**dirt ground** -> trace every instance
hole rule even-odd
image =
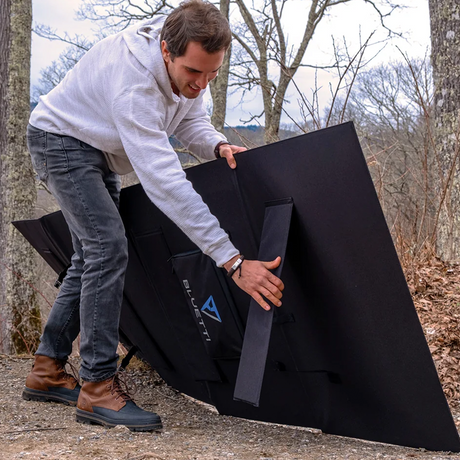
[[[0,355],[0,459],[50,460],[65,459],[118,460],[196,460],[226,459],[239,460],[268,460],[289,459],[293,460],[372,459],[400,460],[405,459],[460,460],[460,455],[420,450],[369,442],[323,434],[318,431],[249,421],[220,415],[212,408],[192,400],[168,387],[151,371],[144,366],[136,365],[129,371],[138,388],[136,400],[141,407],[158,412],[162,418],[164,427],[161,431],[152,433],[133,433],[124,427],[109,429],[99,426],[78,424],[75,420],[75,408],[57,404],[25,401],[21,397],[23,383],[32,363],[32,358],[14,358]],[[454,418],[460,421],[460,412],[456,410]]]

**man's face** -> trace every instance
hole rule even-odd
[[[210,54],[205,51],[200,43],[196,42],[189,42],[184,55],[172,59],[167,47],[167,43],[163,40],[161,44],[163,58],[165,62],[173,90],[176,95],[181,94],[190,99],[194,99],[199,95],[201,90],[205,89],[208,83],[215,78],[222,64],[225,53],[225,50]]]

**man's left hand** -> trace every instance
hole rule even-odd
[[[234,156],[236,154],[248,150],[244,147],[242,147],[229,144],[222,144],[219,149],[219,153],[220,157],[226,158],[227,162],[230,167],[230,168],[235,169],[237,165]]]

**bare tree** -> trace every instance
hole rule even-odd
[[[129,26],[133,23],[159,15],[166,15],[174,6],[166,0],[144,0],[140,1],[132,0],[84,0],[77,13],[77,18],[83,20],[90,20],[98,24],[99,30],[104,35],[122,30]]]
[[[87,39],[80,40],[80,37],[73,37],[74,44],[66,47],[57,60],[53,61],[50,65],[40,70],[40,77],[38,85],[34,85],[31,98],[33,102],[38,102],[39,97],[46,94],[50,91],[62,81],[68,71],[72,69],[87,50],[89,50],[94,43]]]
[[[433,91],[431,75],[431,67],[424,59],[392,62],[362,72],[358,75],[346,109],[346,118],[354,120],[368,159],[369,168],[372,174],[387,221],[399,246],[401,256],[416,257],[424,250],[433,248],[437,216],[440,201],[435,186],[440,167],[435,157],[430,133],[431,129],[430,111],[432,106]]]
[[[282,22],[284,9],[288,0],[263,0],[259,7],[248,7],[246,0],[234,0],[238,7],[244,22],[244,26],[236,27],[234,36],[242,51],[237,57],[237,64],[232,71],[232,75],[236,81],[232,84],[243,88],[248,91],[257,86],[261,86],[263,102],[263,112],[254,118],[264,115],[265,119],[265,142],[272,142],[278,138],[282,110],[288,87],[298,69],[304,65],[302,62],[306,51],[318,26],[329,11],[335,6],[357,0],[311,0],[303,31],[302,40],[295,46],[289,46],[287,41],[285,28]],[[383,0],[376,2],[369,0],[362,0],[373,6],[380,17],[384,26],[384,20],[397,6],[389,0]],[[270,72],[272,64],[276,65],[276,76],[271,77]],[[390,9],[385,13],[378,6],[386,6]]]
[[[226,54],[223,63],[216,78],[211,83],[210,87],[212,99],[213,100],[212,109],[211,122],[218,131],[223,132],[226,114],[227,104],[227,91],[229,80],[231,53],[231,45]],[[227,19],[229,18],[230,0],[220,0],[220,9],[222,13]]]
[[[434,106],[435,141],[437,151],[442,163],[442,175],[440,179],[439,189],[444,199],[438,227],[437,244],[438,255],[447,261],[460,261],[460,171],[459,164],[460,140],[460,6],[457,0],[429,0],[430,13],[433,75],[435,87]]]
[[[0,280],[2,289],[0,291],[0,348],[3,352],[12,353],[33,352],[38,342],[41,326],[39,309],[34,291],[32,287],[36,274],[35,254],[30,246],[11,224],[12,220],[32,218],[36,198],[36,191],[33,171],[27,149],[25,136],[30,110],[29,96],[31,31],[32,9],[31,0],[5,0],[0,3],[0,20],[1,24],[0,47],[1,98],[0,109],[0,145],[1,161],[0,188],[1,192],[0,245]]]
[[[0,1],[0,262],[5,260],[6,237],[3,225],[4,205],[6,204],[2,198],[4,195],[4,191],[1,176],[3,161],[3,157],[2,152],[6,151],[7,142],[8,138],[6,129],[7,119],[6,102],[7,96],[8,66],[10,50],[9,42],[11,30],[10,25],[10,21],[11,7],[10,0]],[[2,293],[5,293],[6,287],[6,275],[5,270],[0,263],[0,343],[5,342],[4,337],[8,336],[9,331],[6,320],[10,315],[3,306],[4,301]],[[9,345],[9,341],[5,343],[5,349]]]
[[[349,48],[345,38],[341,44],[336,43],[335,39],[332,38],[335,62],[333,64],[322,69],[316,69],[315,86],[312,90],[312,94],[310,98],[301,90],[293,77],[292,82],[299,96],[298,102],[301,114],[301,121],[298,122],[285,110],[286,115],[294,122],[299,130],[304,133],[315,129],[319,129],[327,127],[333,124],[337,124],[349,119],[345,116],[347,112],[349,99],[353,93],[355,83],[358,79],[366,66],[382,51],[382,43],[378,43],[379,49],[369,58],[365,58],[369,44],[374,34],[372,32],[367,39],[359,48],[356,52],[352,53]],[[334,87],[331,81],[329,85],[330,95],[330,103],[322,114],[318,96],[319,90],[317,83],[317,75],[319,70],[326,71],[335,77],[336,83]]]

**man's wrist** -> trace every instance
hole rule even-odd
[[[214,150],[215,157],[218,159],[219,157],[220,159],[220,147],[223,145],[229,145],[231,144],[227,141],[220,141],[216,146]]]
[[[235,273],[235,272],[239,270],[239,277],[241,277],[241,266],[245,258],[243,255],[239,255],[235,262],[233,264],[228,270],[227,275],[230,278],[232,278]]]
[[[222,265],[224,269],[228,272],[236,261],[237,261],[240,256],[240,254],[237,255],[233,257],[228,261]]]

